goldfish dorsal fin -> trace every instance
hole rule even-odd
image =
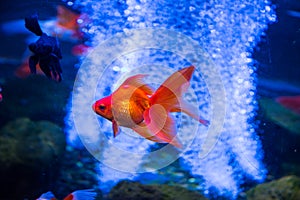
[[[155,142],[164,143],[169,143],[179,148],[182,148],[182,144],[176,136],[175,124],[173,120],[169,115],[163,106],[159,105],[160,104],[156,104],[147,109],[144,113],[144,119],[143,126],[138,127],[134,128],[135,131],[145,138]]]
[[[153,93],[153,91],[151,87],[144,83],[142,79],[146,76],[148,75],[139,74],[137,75],[135,75],[128,78],[122,83],[122,86],[129,86],[127,85],[133,86],[142,90],[148,95],[154,94]]]

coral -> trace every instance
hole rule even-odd
[[[296,176],[287,176],[277,180],[276,180],[266,183],[260,184],[246,192],[247,194],[247,200],[280,200],[284,199],[293,200],[299,200],[300,198],[300,178]]]

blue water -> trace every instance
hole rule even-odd
[[[272,136],[278,134],[277,126],[266,126],[270,122],[263,117],[259,102],[260,97],[274,98],[281,95],[299,95],[299,75],[297,58],[275,62],[282,43],[274,45],[271,40],[272,36],[279,40],[283,33],[274,31],[273,25],[278,22],[278,9],[275,3],[265,0],[249,0],[233,1],[229,0],[183,1],[137,0],[111,1],[81,0],[65,1],[58,2],[44,2],[20,3],[15,10],[21,12],[20,6],[28,9],[15,15],[3,11],[3,21],[1,25],[1,34],[10,39],[4,41],[4,45],[12,48],[1,49],[1,64],[0,85],[4,94],[14,80],[20,81],[16,87],[22,87],[22,79],[14,77],[14,70],[31,53],[26,50],[28,42],[36,40],[23,27],[23,17],[36,10],[40,11],[40,17],[44,28],[45,21],[55,19],[55,6],[60,3],[82,15],[89,23],[83,23],[80,30],[84,35],[83,40],[75,41],[65,36],[60,38],[56,35],[62,43],[63,58],[62,60],[64,83],[54,85],[42,82],[45,91],[51,91],[51,97],[40,100],[40,96],[29,90],[28,94],[22,92],[22,88],[14,89],[9,94],[16,97],[21,104],[27,106],[34,102],[54,106],[43,111],[42,106],[37,115],[21,110],[19,116],[27,116],[33,120],[48,120],[54,122],[63,128],[66,137],[67,147],[66,154],[74,151],[83,152],[87,149],[90,154],[83,153],[74,159],[78,168],[85,170],[85,162],[95,165],[87,170],[97,183],[91,187],[98,188],[106,195],[120,180],[132,180],[147,184],[178,184],[188,189],[196,191],[211,199],[236,199],[252,186],[267,181],[272,177],[278,177],[283,174],[277,167],[281,163],[272,157],[280,148],[271,147]],[[95,114],[91,108],[93,102],[112,93],[128,77],[137,74],[148,74],[143,80],[156,89],[173,72],[191,65],[196,67],[188,90],[184,97],[186,101],[195,106],[200,116],[210,121],[210,125],[205,127],[183,113],[171,114],[175,120],[178,136],[185,148],[179,150],[170,145],[157,144],[141,137],[130,129],[122,127],[120,136],[113,138],[111,122]],[[83,43],[91,47],[88,55],[76,56],[70,54],[72,46]],[[1,121],[0,126],[15,119],[15,115],[9,114]],[[293,31],[287,37],[295,32],[293,25],[297,25],[298,16],[292,16],[290,21]],[[280,144],[284,148],[295,150],[300,146],[295,142],[291,147]],[[292,48],[297,49],[299,40],[294,39]],[[55,187],[55,181],[49,181],[50,189]],[[278,160],[290,161],[284,160],[285,154],[280,154]],[[66,188],[85,189],[74,187],[66,183]],[[32,84],[40,79],[29,79]],[[58,100],[64,109],[56,105]],[[271,134],[264,134],[264,129],[268,130]],[[286,63],[291,67],[283,70]],[[283,55],[296,57],[293,53]],[[276,142],[281,141],[281,137],[277,137]],[[51,27],[46,30],[51,32]]]

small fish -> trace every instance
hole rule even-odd
[[[73,192],[64,198],[63,200],[94,200],[96,198],[97,194],[93,189],[87,189],[85,190],[78,190]],[[49,192],[44,193],[38,198],[35,200],[57,200],[53,193],[51,191],[47,191]]]
[[[82,15],[71,10],[61,5],[58,5],[57,8],[57,26],[63,30],[59,31],[63,34],[65,34],[69,32],[70,37],[74,39],[72,40],[79,40],[83,39],[83,33],[80,29],[83,22],[83,19],[85,15]]]
[[[80,44],[73,46],[71,52],[72,50],[72,54],[76,56],[83,56],[88,54],[88,53],[91,49],[91,47],[84,44]]]
[[[127,127],[132,129],[143,137],[149,140],[160,143],[169,143],[179,148],[182,148],[182,144],[176,136],[176,128],[175,123],[170,114],[170,112],[183,112],[195,119],[206,126],[210,123],[208,121],[200,118],[197,113],[197,109],[185,102],[182,96],[187,90],[190,84],[190,80],[195,69],[194,65],[189,67],[184,68],[174,73],[168,78],[163,83],[155,92],[146,84],[141,79],[146,76],[141,74],[130,77],[122,83],[118,89],[109,96],[103,98],[95,102],[92,107],[97,114],[111,121],[115,138],[119,133],[119,126]]]
[[[29,65],[29,58],[28,58],[26,59],[25,59],[21,65],[14,71],[14,75],[19,78],[24,78],[28,77],[31,73]],[[43,73],[38,63],[36,66],[36,74],[40,75],[44,74]]]
[[[0,85],[0,102],[4,101],[3,100],[3,96],[1,92],[2,92],[2,89]]]
[[[42,30],[52,36],[58,37],[62,40],[70,42],[79,42],[83,39],[84,35],[80,28],[87,25],[90,21],[87,15],[75,12],[66,7],[62,5],[58,5],[56,9],[57,11],[57,15],[55,18],[51,18],[46,20],[40,20],[39,23]],[[19,20],[8,21],[0,24],[0,32],[6,35],[25,34],[29,34],[27,30],[24,26],[24,19],[17,19]]]
[[[49,36],[41,30],[40,26],[38,22],[38,14],[34,14],[25,18],[25,27],[30,31],[40,37],[36,42],[29,44],[29,50],[35,54],[29,57],[29,66],[31,73],[36,74],[36,69],[37,63],[45,75],[49,78],[55,80],[59,82],[62,80],[62,71],[59,60],[63,58],[62,57],[60,47],[58,41],[55,37]]]
[[[277,102],[283,106],[289,109],[298,114],[300,114],[300,95],[296,96],[284,96],[278,97],[275,99],[276,101]]]

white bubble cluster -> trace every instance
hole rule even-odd
[[[139,170],[142,164],[145,170],[145,156],[136,156],[134,161],[128,159],[127,154],[114,154],[116,147],[126,152],[137,152],[146,154],[152,143],[142,138],[129,139],[130,130],[125,130],[123,135],[111,140],[111,123],[105,120],[97,119],[89,109],[94,100],[110,94],[118,85],[121,79],[131,74],[152,72],[147,81],[155,85],[161,83],[170,73],[191,63],[198,63],[204,66],[211,66],[220,76],[222,85],[225,89],[225,98],[214,96],[210,90],[210,84],[214,85],[213,81],[208,81],[214,71],[199,65],[191,83],[191,96],[187,95],[190,101],[198,105],[201,115],[207,117],[214,123],[214,115],[219,114],[212,105],[224,106],[226,112],[223,117],[225,121],[219,121],[222,125],[222,130],[211,138],[206,129],[201,127],[197,129],[195,137],[189,138],[194,123],[182,115],[178,132],[184,142],[193,139],[193,143],[180,155],[182,167],[189,170],[191,174],[203,177],[203,183],[198,187],[210,196],[212,191],[219,195],[235,198],[240,191],[240,185],[248,180],[264,181],[266,171],[262,163],[262,157],[261,144],[255,132],[255,125],[253,121],[256,107],[254,67],[251,66],[251,52],[269,23],[275,21],[276,17],[268,0],[243,0],[239,1],[223,0],[160,1],[134,0],[104,1],[88,0],[77,0],[73,3],[83,9],[81,10],[89,15],[91,22],[85,30],[92,37],[96,48],[119,33],[123,33],[128,36],[134,30],[151,28],[175,31],[194,41],[204,50],[202,59],[193,58],[194,52],[187,53],[190,44],[180,43],[173,43],[165,44],[168,48],[172,47],[172,51],[156,50],[141,37],[128,42],[128,48],[121,45],[121,49],[113,50],[122,52],[119,57],[114,57],[116,52],[110,52],[111,48],[107,46],[99,57],[112,58],[103,62],[95,56],[84,62],[83,67],[89,65],[88,70],[81,70],[74,89],[79,98],[74,98],[70,108],[70,115],[66,120],[70,137],[77,133],[73,127],[74,123],[71,117],[75,107],[75,123],[85,123],[82,128],[77,129],[85,138],[102,142],[101,152],[98,147],[94,147],[104,164],[112,166],[117,163],[124,165],[123,171],[130,171],[126,173],[107,167],[99,168],[100,174],[99,178],[103,185],[126,178],[137,179],[143,175],[131,172]],[[103,142],[99,133],[99,128],[114,145]],[[205,147],[205,140],[218,139],[214,146]],[[87,86],[91,87],[91,91],[80,91]],[[142,49],[132,47],[144,47],[146,44],[150,47]],[[203,58],[209,58],[206,64]],[[111,176],[119,173],[123,174],[119,176]]]

